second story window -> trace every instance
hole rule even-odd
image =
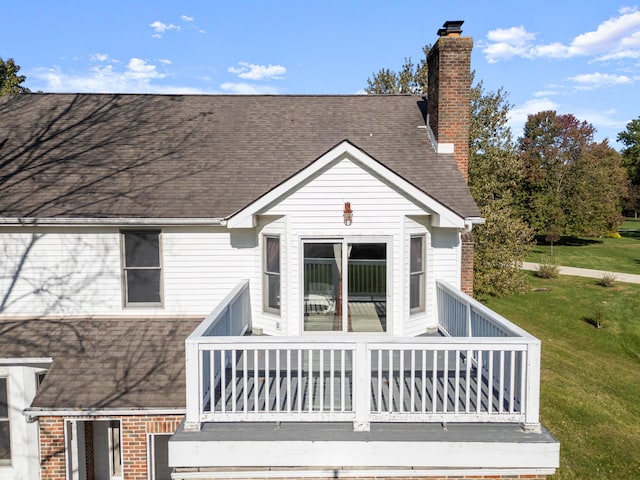
[[[8,398],[7,377],[0,377],[0,466],[10,464],[11,459],[9,413],[8,402]]]
[[[264,310],[273,313],[280,313],[280,238],[276,236],[264,236],[264,258],[263,263],[264,267],[263,286]]]
[[[123,275],[125,306],[140,305],[158,305],[162,303],[162,274],[160,252],[160,231],[142,230],[140,231],[122,231],[123,257]]]
[[[411,313],[422,311],[425,309],[425,272],[424,249],[424,236],[412,236],[410,239],[410,310]]]

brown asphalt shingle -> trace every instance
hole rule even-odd
[[[436,155],[426,132],[423,114],[424,100],[419,96],[260,96],[68,94],[25,94],[0,96],[0,217],[76,217],[225,218],[262,196],[342,141],[347,140],[463,217],[479,216],[479,212],[451,155]]]
[[[185,408],[185,372],[184,340],[202,320],[192,319],[150,318],[81,318],[77,319],[36,319],[0,320],[0,358],[17,358],[52,357],[54,361],[31,406],[47,409],[156,408]]]

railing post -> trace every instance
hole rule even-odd
[[[370,415],[371,373],[369,353],[367,343],[363,341],[356,342],[354,357],[353,380],[355,417],[354,424],[354,431],[366,432],[370,431]]]
[[[465,303],[467,307],[466,310],[467,330],[467,334],[468,338],[473,336],[472,327],[472,323],[471,319],[472,315],[471,316],[472,307],[470,302]]]
[[[199,350],[197,341],[185,341],[185,350],[186,368],[185,372],[186,388],[186,407],[184,431],[201,431],[200,415],[202,398],[202,393],[200,387],[201,382],[199,377],[201,373],[199,366]]]
[[[540,341],[536,340],[528,342],[527,357],[525,403],[525,418],[524,429],[527,431],[540,431],[539,414],[540,386],[541,346]]]

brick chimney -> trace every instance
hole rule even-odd
[[[466,180],[468,177],[468,152],[471,73],[470,68],[470,60],[473,44],[472,37],[461,37],[463,21],[447,21],[438,32],[439,38],[430,51],[428,57],[428,93],[427,104],[428,122],[437,142],[439,152],[450,152],[452,144],[455,161]]]

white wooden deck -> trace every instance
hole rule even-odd
[[[532,430],[539,429],[540,342],[517,326],[445,283],[438,283],[438,314],[440,337],[395,337],[388,335],[339,335],[282,337],[245,336],[250,326],[250,307],[247,281],[236,287],[186,341],[187,399],[186,430],[198,430],[206,422],[352,422],[355,430],[368,430],[372,422],[471,422],[520,423]]]

